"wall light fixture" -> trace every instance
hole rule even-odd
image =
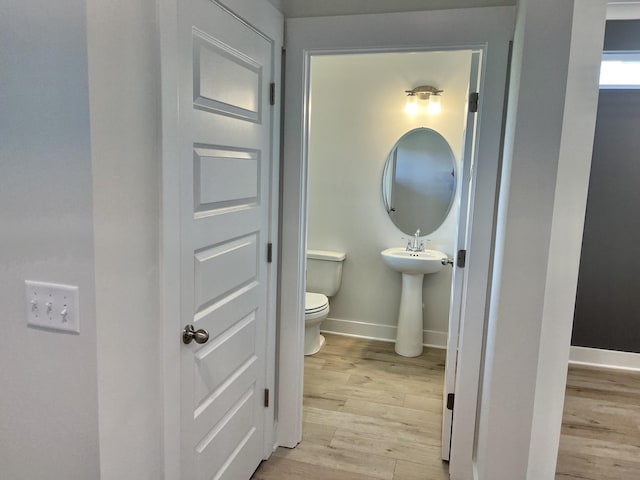
[[[427,101],[426,110],[428,114],[438,114],[441,110],[441,94],[444,91],[435,87],[427,85],[422,85],[410,90],[406,90],[407,98],[405,108],[406,113],[411,114],[415,114],[419,112],[418,100]]]

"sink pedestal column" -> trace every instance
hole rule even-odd
[[[395,352],[401,356],[410,357],[415,357],[421,355],[423,350],[423,324],[422,301],[422,289],[424,276],[422,273],[416,274],[402,273],[402,289],[395,347]]]

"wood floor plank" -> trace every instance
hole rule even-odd
[[[563,419],[563,434],[593,439],[600,439],[604,438],[624,444],[640,446],[640,403],[640,399],[636,405],[625,405],[611,401],[598,398],[568,397],[565,403]]]
[[[303,397],[303,407],[313,407],[322,409],[327,410],[342,411],[347,400],[346,396],[344,397],[340,396],[336,398],[332,398],[327,396],[310,394],[305,394]]]
[[[402,361],[395,360],[393,361],[377,359],[368,359],[348,357],[337,355],[326,355],[323,360],[322,368],[326,370],[332,370],[341,372],[362,374],[365,372],[372,372],[377,375],[384,374],[397,376],[422,378],[430,376],[437,379],[442,380],[442,370],[443,366],[439,363],[426,361],[426,357],[420,364],[407,364]]]
[[[347,449],[337,449],[332,447],[302,442],[294,449],[279,448],[273,455],[296,461],[330,468],[384,480],[393,480],[395,466],[395,460],[379,456]]]
[[[410,442],[420,443],[424,441],[428,438],[431,432],[427,432],[425,428],[417,425],[408,425],[402,422],[381,418],[372,421],[372,417],[343,412],[327,411],[311,407],[304,410],[303,415],[305,421],[312,423],[322,423],[346,430],[380,436],[394,435],[400,440]]]
[[[396,468],[394,476],[394,480],[449,480],[448,467],[445,462],[439,462],[439,464],[429,465],[424,465],[413,462],[398,460],[396,463]]]
[[[418,381],[410,378],[406,378],[401,381],[397,379],[390,379],[384,376],[366,375],[360,375],[352,374],[348,380],[347,384],[361,387],[400,393],[407,394],[414,394],[431,396],[441,394],[442,390],[442,386],[441,382],[431,381],[426,380],[422,381]]]
[[[440,459],[440,432],[444,355],[443,351],[427,348],[421,357],[407,358],[395,354],[394,344],[326,334],[326,345],[317,355],[305,357],[303,441],[294,449],[278,449],[269,461],[263,463],[254,476],[255,480],[289,479],[312,480],[319,478],[330,480],[393,479],[412,480],[398,475],[443,471],[447,467]],[[439,472],[426,478],[440,480]],[[418,471],[411,466],[418,463],[422,464]],[[400,461],[406,462],[398,469],[396,463]]]
[[[413,409],[402,406],[387,406],[371,402],[358,399],[348,399],[345,403],[344,408],[340,411],[371,417],[373,422],[382,419],[394,421],[409,427],[413,426],[422,427],[426,430],[433,430],[439,435],[440,433],[441,419],[436,418],[434,415],[426,411]]]
[[[351,373],[328,370],[322,368],[316,369],[318,368],[305,369],[306,370],[305,377],[305,382],[319,382],[333,384],[347,384],[351,376]]]
[[[615,459],[579,453],[579,449],[571,451],[567,450],[562,450],[559,454],[555,480],[637,480],[640,476],[640,463],[637,461]]]
[[[575,452],[588,457],[592,457],[607,458],[612,460],[627,461],[635,462],[638,467],[640,467],[640,446],[627,444],[623,444],[617,441],[611,441],[600,439],[587,439],[570,435],[565,435],[562,439],[560,447],[560,452]],[[640,478],[640,469],[637,474]]]
[[[375,385],[364,388],[356,385],[340,385],[332,384],[314,379],[305,380],[304,392],[305,396],[322,398],[346,401],[349,398],[368,400],[379,404],[403,406],[405,402],[405,394],[386,390],[375,389]]]
[[[327,341],[321,353],[324,355],[337,355],[346,358],[350,358],[387,361],[410,365],[425,365],[425,361],[432,363],[438,363],[444,366],[445,351],[441,349],[425,348],[422,355],[418,357],[402,357],[396,354],[394,350],[394,344],[390,342],[383,342],[329,334],[324,334]]]
[[[326,362],[327,361],[322,358],[311,356],[307,356],[309,357],[305,357],[304,366],[305,372],[306,370],[315,369],[322,369]]]
[[[640,372],[618,371],[614,370],[580,366],[570,366],[568,375],[566,396],[556,475],[556,480],[638,480],[640,476]]]
[[[440,440],[433,439],[426,437],[424,443],[408,442],[398,439],[393,435],[381,436],[368,434],[346,430],[337,429],[331,441],[330,446],[337,449],[351,450],[390,458],[410,461],[424,465],[432,465],[435,463],[441,463],[439,459],[441,448]]]
[[[304,422],[303,425],[303,442],[308,442],[320,445],[328,446],[330,443],[336,431],[336,427],[330,426],[329,425]]]
[[[254,475],[253,480],[363,480],[367,479],[410,480],[448,480],[448,464],[440,460],[440,430],[444,365],[444,351],[428,349],[420,357],[406,358],[395,354],[393,344],[327,334],[325,347],[316,355],[305,358],[304,410],[303,442],[295,449],[278,449],[269,461],[263,463]],[[570,366],[569,373],[556,480],[640,480],[640,373]]]
[[[356,480],[371,480],[368,476],[303,462],[296,461],[274,455],[267,461],[262,463],[253,476],[251,480]]]
[[[441,395],[426,396],[422,395],[406,394],[403,406],[414,409],[427,411],[437,415],[439,418],[442,414],[443,406],[443,399]]]

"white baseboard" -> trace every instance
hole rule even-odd
[[[356,321],[327,318],[321,323],[321,331],[324,332],[350,336],[367,339],[382,340],[380,341],[394,342],[396,335],[396,327],[394,326],[376,324]]]
[[[395,342],[396,334],[396,326],[384,325],[356,321],[328,318],[321,323],[321,331],[334,334],[343,335],[389,342]],[[447,342],[447,332],[423,330],[423,344],[428,347],[445,349]]]
[[[640,353],[635,353],[600,349],[575,346],[571,346],[569,364],[592,366],[598,367],[636,371],[640,371]]]
[[[423,330],[423,345],[434,348],[446,349],[447,346],[448,332],[436,331],[427,330]]]

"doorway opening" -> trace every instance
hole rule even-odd
[[[307,357],[305,403],[327,406],[328,421],[345,425],[344,412],[357,405],[376,413],[385,392],[375,389],[356,391],[359,373],[339,372],[341,367],[354,368],[359,364],[367,365],[372,383],[382,385],[386,370],[402,370],[407,361],[373,340],[394,342],[401,294],[401,274],[388,268],[382,261],[381,251],[389,247],[404,247],[421,224],[421,209],[417,208],[415,226],[403,231],[396,227],[390,210],[383,201],[382,175],[395,143],[408,132],[423,129],[437,132],[449,146],[454,161],[446,174],[455,178],[451,203],[438,224],[420,234],[419,241],[428,250],[443,252],[443,258],[452,259],[466,246],[472,178],[471,174],[474,151],[475,114],[469,111],[469,94],[478,91],[481,49],[329,53],[310,55],[308,77],[308,126],[305,136],[307,163],[307,207],[304,227],[307,248],[346,253],[340,290],[330,300],[330,312],[322,327],[328,334],[326,350],[336,352],[346,343],[335,334],[367,339],[351,343],[354,349],[322,359],[322,349],[316,357]],[[414,413],[420,418],[419,407],[431,408],[429,440],[437,462],[448,458],[452,415],[445,415],[444,441],[440,441],[444,393],[453,393],[458,332],[464,285],[464,269],[447,265],[437,274],[427,275],[420,290],[425,306],[421,314],[420,343],[444,350],[449,342],[452,357],[449,387],[435,387],[423,398],[416,392],[407,391],[387,401],[400,402],[396,411],[408,416]],[[411,116],[405,112],[406,91],[422,85],[434,85],[441,93],[439,115],[423,111]],[[444,352],[428,351],[427,370],[440,370],[440,382],[444,380]],[[344,385],[334,378],[329,389],[322,394],[312,388],[325,389],[312,379],[314,374],[318,377],[339,377]],[[346,394],[354,392],[371,400],[367,408]],[[343,435],[359,433],[335,427],[339,437],[330,440],[337,444]],[[367,357],[386,357],[386,365],[379,359],[353,357],[354,350],[360,350]],[[320,408],[308,406],[318,423]],[[416,409],[406,407],[407,395],[415,403]],[[391,448],[381,450],[382,456],[393,457]],[[371,367],[377,363],[380,368],[378,380]],[[363,417],[353,421],[362,428]],[[403,390],[401,379],[400,384],[389,388]]]
[[[638,132],[633,127],[640,119],[640,40],[635,33],[640,26],[637,9],[624,8],[629,14],[623,19],[609,19],[606,24],[604,48],[600,72],[600,82],[588,193],[577,287],[563,416],[563,423],[555,478],[578,478],[594,471],[602,471],[598,476],[604,480],[611,479],[633,478],[640,466],[636,456],[611,459],[611,452],[624,452],[640,441],[640,420],[632,411],[638,403],[633,401],[640,392],[640,329],[633,319],[640,306],[636,293],[629,286],[634,284],[634,275],[640,262],[634,257],[626,254],[633,245],[637,224],[629,221],[628,214],[618,206],[637,204],[640,172],[637,167]],[[608,250],[608,262],[598,262],[595,256],[605,245]],[[604,445],[608,446],[606,455],[593,445]],[[584,461],[574,462],[577,455]]]
[[[457,352],[455,383],[455,418],[453,422],[450,469],[453,476],[464,477],[472,474],[479,373],[490,270],[500,149],[505,86],[511,28],[503,28],[512,21],[511,10],[508,19],[492,14],[487,16],[483,28],[477,29],[478,17],[463,17],[456,11],[437,16],[432,13],[413,13],[410,17],[385,18],[385,35],[379,36],[371,18],[348,17],[338,24],[329,19],[289,20],[286,59],[286,76],[282,181],[283,201],[282,205],[281,262],[279,314],[277,445],[294,448],[302,440],[303,408],[303,364],[305,292],[307,185],[307,167],[310,120],[314,105],[309,100],[311,79],[310,68],[314,57],[325,55],[344,55],[370,53],[403,53],[427,51],[472,50],[480,53],[480,78],[476,136],[469,149],[475,159],[473,187],[469,194],[473,208],[468,213],[467,243],[469,251],[464,272],[466,279],[460,314],[461,331]],[[421,85],[402,86],[400,104],[402,109],[405,90]],[[388,151],[380,154],[386,158]]]

